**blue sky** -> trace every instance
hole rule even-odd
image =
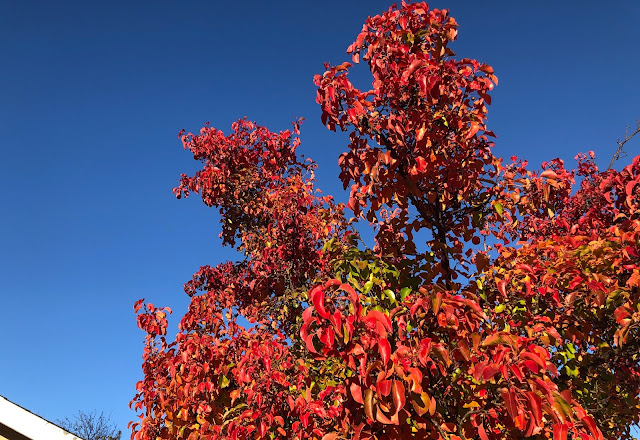
[[[219,245],[216,213],[194,199],[178,201],[171,194],[180,173],[194,171],[195,164],[176,137],[179,129],[198,130],[206,121],[227,131],[232,121],[244,115],[274,130],[286,129],[296,116],[305,116],[300,151],[318,162],[319,187],[343,197],[337,177],[337,156],[346,146],[345,137],[328,132],[321,124],[312,79],[326,60],[336,64],[349,59],[344,51],[358,33],[365,18],[386,9],[390,4],[380,0],[304,2],[138,1],[134,2],[30,1],[0,1],[0,125],[1,139],[0,180],[3,196],[0,214],[0,328],[4,343],[0,359],[0,394],[51,420],[94,409],[106,411],[124,432],[133,414],[127,407],[140,373],[143,333],[137,329],[131,304],[139,298],[174,309],[173,324],[184,313],[188,300],[181,287],[200,266],[234,258],[232,251]],[[570,162],[579,151],[595,150],[600,164],[605,168],[620,136],[640,115],[640,58],[640,4],[636,0],[519,2],[443,0],[430,3],[432,7],[449,8],[460,24],[459,40],[452,47],[461,55],[492,64],[501,82],[494,92],[488,125],[497,135],[496,155],[527,157],[533,165],[558,156]],[[639,141],[628,143],[630,155],[640,151]]]

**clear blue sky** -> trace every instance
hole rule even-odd
[[[217,216],[194,198],[177,202],[171,193],[180,173],[194,171],[191,156],[183,151],[176,135],[181,128],[196,132],[206,120],[227,131],[231,122],[244,115],[275,130],[288,128],[295,116],[304,116],[301,151],[319,162],[319,184],[328,194],[338,190],[337,156],[345,147],[345,137],[328,132],[320,123],[312,79],[326,60],[337,64],[348,59],[344,51],[358,33],[365,18],[389,7],[386,1],[155,1],[0,1],[0,186],[3,190],[0,217],[0,332],[4,338],[0,363],[0,394],[53,421],[81,410],[105,410],[124,432],[133,415],[126,407],[141,376],[142,332],[137,329],[131,304],[139,298],[174,308],[173,323],[184,313],[188,300],[181,287],[199,267],[234,257],[219,245]],[[452,47],[461,55],[492,64],[501,80],[494,93],[488,126],[498,134],[496,154],[528,157],[533,165],[556,156],[569,160],[578,152],[594,149],[605,167],[624,129],[640,116],[640,4],[637,0],[538,2],[438,0],[429,6],[451,9],[460,24],[459,41]],[[639,141],[628,144],[631,153],[640,153]]]

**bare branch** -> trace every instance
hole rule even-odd
[[[63,420],[57,420],[57,424],[66,430],[86,440],[120,440],[121,432],[117,430],[115,423],[111,421],[110,417],[101,412],[93,411],[89,414],[82,411],[78,411],[78,415],[74,415],[72,420],[68,417]]]
[[[626,156],[626,152],[623,149],[624,145],[632,138],[637,134],[640,133],[640,120],[636,120],[636,128],[633,133],[629,134],[631,127],[626,128],[624,137],[622,140],[618,139],[617,141],[618,147],[612,158],[608,167],[606,171],[608,171],[612,168],[615,161],[621,158]]]

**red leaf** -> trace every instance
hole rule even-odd
[[[426,169],[426,161],[422,156],[418,156],[416,159],[417,165],[417,167],[416,167],[419,172],[424,172]]]
[[[326,310],[324,304],[324,290],[322,286],[317,286],[310,291],[309,295],[316,310],[319,316],[326,319],[330,316]]]
[[[635,181],[631,181],[626,184],[625,191],[628,197],[632,196],[634,187],[635,186],[637,182]]]
[[[481,422],[478,426],[478,433],[481,439],[482,440],[489,440],[488,436],[482,423]]]
[[[522,382],[524,378],[522,370],[517,365],[513,364],[511,364],[510,367],[510,369],[514,375],[518,378],[519,381]]]
[[[142,305],[144,301],[144,297],[143,299],[140,299],[134,303],[134,311],[137,312],[142,308]]]
[[[540,369],[538,365],[534,362],[530,360],[525,360],[524,363],[527,368],[534,373],[538,373]]]
[[[461,340],[458,344],[458,349],[466,361],[469,361],[471,354],[467,343],[463,340]]]
[[[488,381],[492,379],[500,370],[500,369],[493,365],[490,365],[485,367],[482,371],[482,376],[484,380],[484,381]]]
[[[392,329],[391,321],[388,315],[376,310],[370,310],[365,318],[365,322],[367,322],[374,325],[379,335],[382,337],[386,336],[386,332],[390,332]]]
[[[355,383],[351,383],[350,387],[350,391],[352,396],[355,401],[361,404],[363,404],[363,399],[361,386]]]
[[[360,440],[360,435],[365,425],[364,423],[361,423],[357,425],[356,424],[353,435],[352,440]]]
[[[581,419],[581,420],[589,429],[593,435],[597,439],[602,439],[603,436],[601,432],[596,425],[595,422],[591,416],[586,416]]]
[[[301,338],[305,343],[308,350],[313,353],[317,353],[313,344],[312,337],[313,339],[313,334],[310,335],[308,330],[309,330],[310,321],[315,318],[312,317],[313,307],[309,307],[304,310],[302,317],[303,317],[303,325],[301,326],[300,333]]]
[[[559,424],[554,424],[553,430],[554,436],[554,440],[567,440],[568,427],[566,424],[562,424],[558,423]]]
[[[505,405],[509,414],[514,422],[515,422],[518,415],[518,407],[515,393],[512,389],[508,391],[504,392],[503,391],[502,396],[505,402]]]
[[[531,409],[536,426],[542,426],[542,400],[539,396],[531,391],[527,393],[527,397],[529,401]]]
[[[614,311],[614,315],[615,319],[618,324],[622,324],[623,323],[625,319],[630,318],[631,314],[626,306],[625,307],[624,305],[619,307]]]
[[[378,342],[379,352],[382,359],[383,365],[386,365],[390,359],[391,351],[391,349],[389,341],[385,338],[381,338]]]
[[[501,294],[506,297],[507,296],[506,292],[507,282],[506,280],[499,280],[497,284],[498,289]]]
[[[392,388],[392,395],[394,403],[396,408],[395,415],[404,407],[406,400],[405,389],[403,384],[398,380],[394,380]]]
[[[553,396],[552,395],[551,390],[547,384],[542,380],[539,378],[535,378],[536,384],[546,393],[547,397],[549,400],[553,400]]]
[[[387,396],[391,393],[392,385],[392,381],[390,380],[381,380],[377,382],[376,386],[379,393],[382,397]]]

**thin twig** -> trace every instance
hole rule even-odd
[[[640,133],[640,120],[636,120],[636,128],[633,133],[629,134],[630,127],[628,126],[625,131],[624,139],[622,140],[618,139],[617,141],[618,147],[612,158],[608,167],[606,171],[609,171],[613,166],[614,162],[622,157],[626,157],[626,153],[623,149],[624,145],[632,138],[637,134]]]

